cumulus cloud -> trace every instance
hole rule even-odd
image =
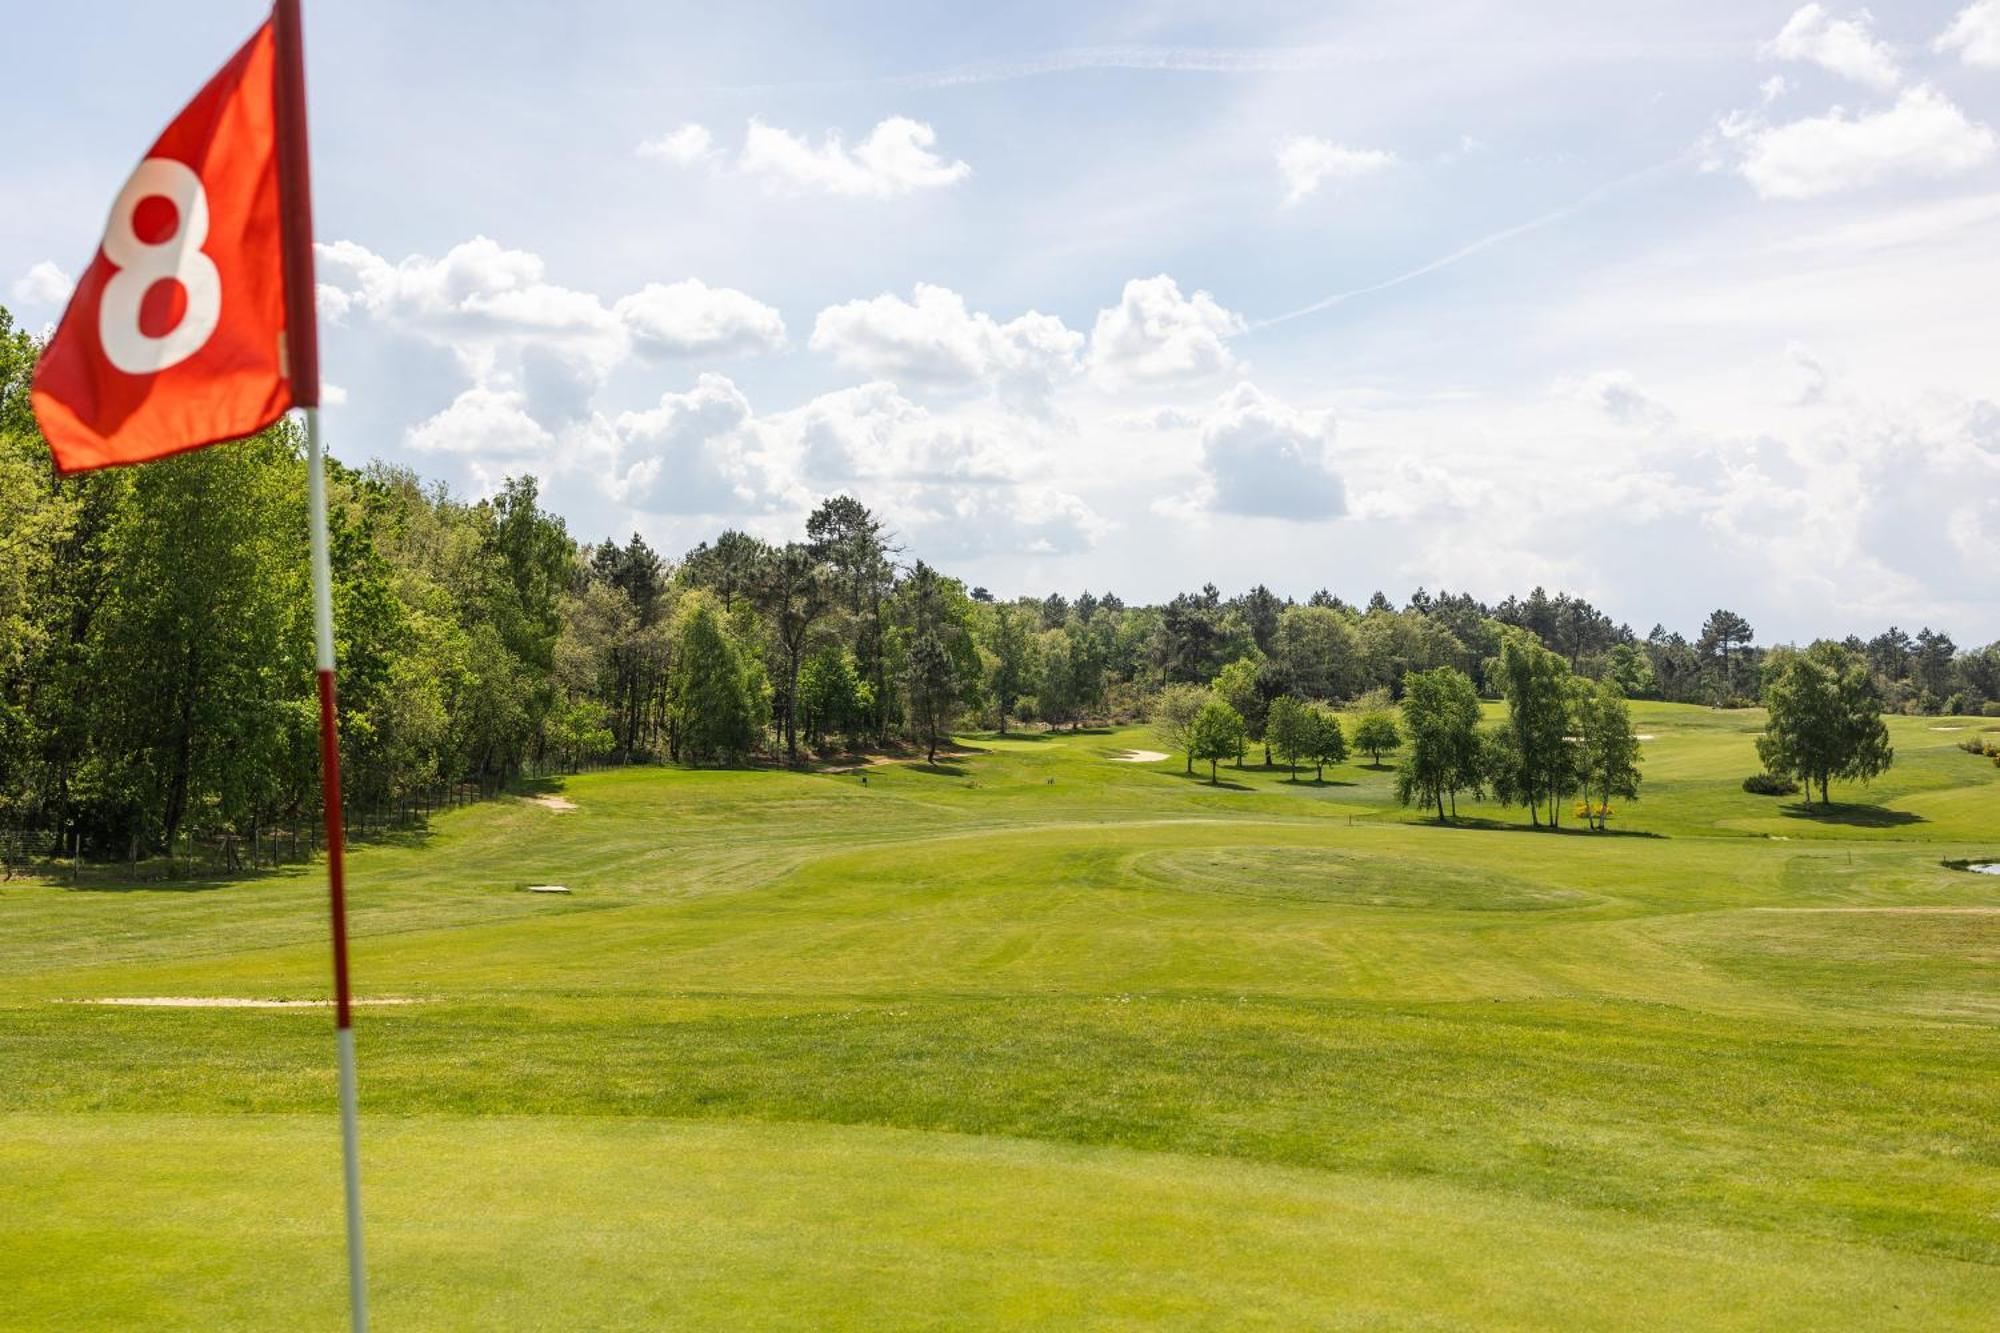
[[[650,283],[637,292],[618,299],[611,309],[630,334],[635,350],[660,358],[776,351],[785,344],[785,327],[778,310],[732,288],[711,288],[697,278],[670,284]]]
[[[1553,389],[1557,395],[1588,405],[1619,424],[1658,429],[1672,424],[1675,416],[1671,409],[1644,391],[1628,371],[1614,370],[1597,373],[1583,378],[1565,378],[1557,381]]]
[[[690,392],[663,394],[655,408],[619,414],[611,423],[619,448],[620,498],[638,510],[660,514],[715,514],[748,512],[764,505],[771,489],[760,465],[750,403],[733,382],[720,374],[705,373]]]
[[[1322,184],[1354,179],[1386,169],[1395,162],[1395,154],[1382,150],[1349,148],[1326,138],[1309,135],[1296,135],[1281,141],[1276,148],[1276,165],[1287,190],[1285,204],[1294,204],[1318,190]]]
[[[1236,369],[1237,363],[1226,341],[1248,327],[1241,315],[1225,308],[1204,290],[1185,298],[1173,278],[1165,274],[1126,282],[1119,305],[1099,311],[1092,333],[1088,365],[1095,380],[1104,388],[1202,379]]]
[[[1226,392],[1205,416],[1201,427],[1199,460],[1202,482],[1193,493],[1161,502],[1154,507],[1169,514],[1205,512],[1244,517],[1314,520],[1340,517],[1347,512],[1345,485],[1326,457],[1335,431],[1331,412],[1292,409],[1246,382]]]
[[[891,198],[919,190],[950,186],[970,176],[972,169],[965,161],[948,161],[934,150],[936,135],[931,125],[898,115],[879,122],[865,138],[850,147],[837,132],[829,132],[817,147],[788,131],[751,119],[738,160],[739,169],[778,190],[816,190],[849,197]]]
[[[1055,386],[1075,373],[1084,338],[1057,318],[1031,311],[1003,324],[984,312],[969,311],[962,296],[948,288],[918,283],[909,302],[890,294],[829,307],[819,313],[810,342],[812,350],[832,357],[838,364],[870,374],[941,386],[983,386],[993,388],[1009,406],[1034,410],[1044,408]]]
[[[679,166],[691,166],[715,155],[713,137],[706,127],[697,123],[688,123],[656,139],[641,143],[637,151],[642,156],[654,158]]]
[[[919,487],[892,497],[888,507],[900,531],[908,534],[911,544],[943,561],[959,561],[995,555],[1046,557],[1077,554],[1094,547],[1111,525],[1078,496],[1043,485],[1004,489],[955,486]]]
[[[477,386],[461,392],[448,407],[407,430],[406,443],[418,452],[482,457],[505,460],[531,458],[547,454],[555,437],[526,412],[524,395],[514,390],[498,390]]]
[[[1942,178],[1971,170],[1992,160],[1997,142],[1991,128],[1971,120],[1942,94],[1926,85],[1905,90],[1890,109],[1851,117],[1837,106],[1825,115],[1774,125],[1743,115],[1726,118],[1719,127],[1720,142],[1735,169],[1764,198],[1804,199],[1904,178]]]
[[[1957,14],[1950,25],[1934,42],[1934,49],[1941,53],[1956,52],[1965,65],[1988,69],[2000,68],[2000,0],[1976,0]]]
[[[72,278],[52,261],[44,260],[36,263],[10,285],[10,294],[17,301],[28,305],[59,306],[68,300],[74,285]]]
[[[1200,426],[1205,418],[1201,413],[1174,406],[1161,406],[1143,411],[1114,414],[1106,419],[1109,425],[1122,430],[1147,432],[1192,429]]]
[[[801,474],[811,484],[834,485],[861,478],[924,483],[980,484],[1013,481],[1025,475],[1030,465],[1020,435],[985,420],[933,414],[885,382],[874,382],[822,395],[800,408],[775,418],[775,425],[794,448]]]
[[[1837,74],[1881,90],[1894,88],[1901,77],[1893,49],[1872,34],[1872,16],[1864,9],[1845,19],[1835,18],[1822,4],[1808,3],[1794,12],[1774,39],[1764,45],[1764,55],[1778,59],[1813,63]]]

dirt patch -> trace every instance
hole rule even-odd
[[[329,999],[283,999],[236,997],[188,997],[156,996],[152,997],[104,997],[58,1001],[64,1003],[135,1007],[283,1009],[290,1008],[330,1008],[334,1002]],[[357,998],[350,1001],[353,1006],[397,1006],[414,1004],[420,1002],[410,998]]]
[[[1172,757],[1160,751],[1141,749],[1135,749],[1116,752],[1109,756],[1111,762],[1130,763],[1153,763],[1167,760]]]
[[[530,803],[558,813],[573,812],[578,808],[575,803],[561,796],[549,795],[537,795],[524,798]]]

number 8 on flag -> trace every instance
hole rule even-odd
[[[286,356],[287,311],[278,113],[278,58],[274,25],[267,23],[249,40],[161,135],[117,196],[101,242],[37,368],[32,395],[34,410],[60,469],[66,473],[151,459],[255,433],[291,407],[316,400],[316,385],[294,384]],[[305,338],[312,318],[309,282],[294,302]]]

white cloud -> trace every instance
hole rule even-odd
[[[1184,298],[1173,278],[1164,275],[1127,281],[1119,305],[1099,311],[1093,330],[1089,358],[1092,375],[1102,387],[1194,380],[1236,369],[1237,362],[1227,347],[1227,339],[1246,330],[1243,317],[1223,307],[1205,290]]]
[[[1332,413],[1291,409],[1248,383],[1240,383],[1223,395],[1206,417],[1202,426],[1199,463],[1204,482],[1193,494],[1164,502],[1164,512],[1206,512],[1246,517],[1310,520],[1336,518],[1347,512],[1345,487],[1326,455],[1335,430]]]
[[[1147,432],[1181,430],[1199,427],[1205,419],[1201,413],[1174,406],[1161,406],[1149,410],[1115,414],[1105,419],[1107,424],[1120,430]]]
[[[712,135],[706,127],[697,123],[688,123],[656,139],[643,142],[637,150],[640,155],[665,161],[678,166],[691,166],[712,156],[715,152]]]
[[[1383,150],[1350,148],[1318,136],[1296,135],[1281,141],[1276,148],[1276,164],[1287,189],[1285,204],[1294,204],[1316,191],[1323,183],[1345,181],[1384,170],[1395,163],[1395,154]]]
[[[1996,145],[1992,129],[1968,119],[1958,107],[1934,89],[1924,86],[1907,89],[1889,110],[1851,117],[1838,107],[1823,115],[1773,126],[1741,115],[1726,118],[1719,127],[1720,140],[1735,156],[1735,168],[1764,198],[1803,199],[1871,185],[1898,178],[1941,178],[1973,169],[1993,159]]]
[[[30,305],[59,306],[68,300],[74,285],[70,276],[52,261],[44,260],[36,263],[12,283],[9,289],[14,300]]]
[[[612,308],[614,315],[626,326],[639,353],[668,357],[684,357],[779,350],[785,343],[785,327],[778,310],[732,288],[711,288],[698,279],[691,278],[669,285],[652,283],[618,300]]]
[[[518,391],[474,387],[461,392],[449,406],[407,431],[408,446],[419,452],[477,456],[490,459],[511,459],[545,455],[555,438],[525,411],[525,397]]]
[[[907,534],[911,545],[940,561],[960,561],[994,555],[1048,557],[1077,554],[1093,547],[1112,526],[1078,496],[1046,486],[999,488],[938,486],[918,488],[892,496],[887,507],[899,531]]]
[[[1961,61],[1966,65],[1988,69],[2000,68],[2000,0],[1976,0],[1957,14],[1950,25],[1935,41],[1934,48],[1941,53],[1957,52]]]
[[[759,446],[750,403],[727,377],[707,373],[687,393],[663,393],[656,408],[620,414],[611,424],[619,446],[620,498],[637,509],[655,514],[717,514],[751,512],[765,506],[774,490],[758,458]]]
[[[1796,10],[1775,38],[1765,45],[1764,54],[1773,58],[1814,63],[1830,71],[1881,90],[1893,89],[1901,79],[1893,49],[1872,35],[1872,16],[1864,9],[1845,19],[1836,19],[1819,3],[1809,3]]]
[[[822,395],[800,408],[774,418],[774,425],[794,452],[800,472],[807,481],[825,486],[865,478],[906,482],[969,484],[1017,481],[1029,470],[1031,442],[1020,433],[978,418],[936,415],[905,397],[891,383],[874,382]]]
[[[838,133],[830,132],[818,148],[788,131],[751,119],[738,161],[739,168],[775,189],[811,189],[851,197],[893,198],[916,190],[950,186],[970,176],[972,168],[964,161],[948,161],[932,150],[937,136],[930,125],[899,115],[879,121],[868,136],[850,148]]]
[[[811,350],[831,356],[838,364],[870,374],[942,386],[982,385],[994,388],[1010,406],[1042,410],[1055,386],[1074,375],[1085,339],[1057,318],[1031,311],[1003,324],[984,312],[969,312],[962,296],[945,287],[918,283],[909,302],[890,294],[829,307],[819,313],[810,342]]]
[[[1666,406],[1645,392],[1628,371],[1614,370],[1594,374],[1587,377],[1558,379],[1553,390],[1557,395],[1590,406],[1620,424],[1658,429],[1673,424],[1675,414]]]
[[[1768,105],[1789,91],[1790,85],[1788,80],[1782,75],[1773,74],[1759,85],[1761,100]]]

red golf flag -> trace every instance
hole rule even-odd
[[[161,135],[117,196],[100,246],[39,362],[31,391],[34,412],[62,473],[140,462],[248,435],[268,425],[293,405],[317,402],[309,229],[300,221],[288,236],[289,201],[304,189],[302,104],[288,104],[289,78],[276,23],[264,24]],[[288,322],[287,286],[298,294],[288,303],[300,316]],[[295,155],[290,121],[300,119]]]

